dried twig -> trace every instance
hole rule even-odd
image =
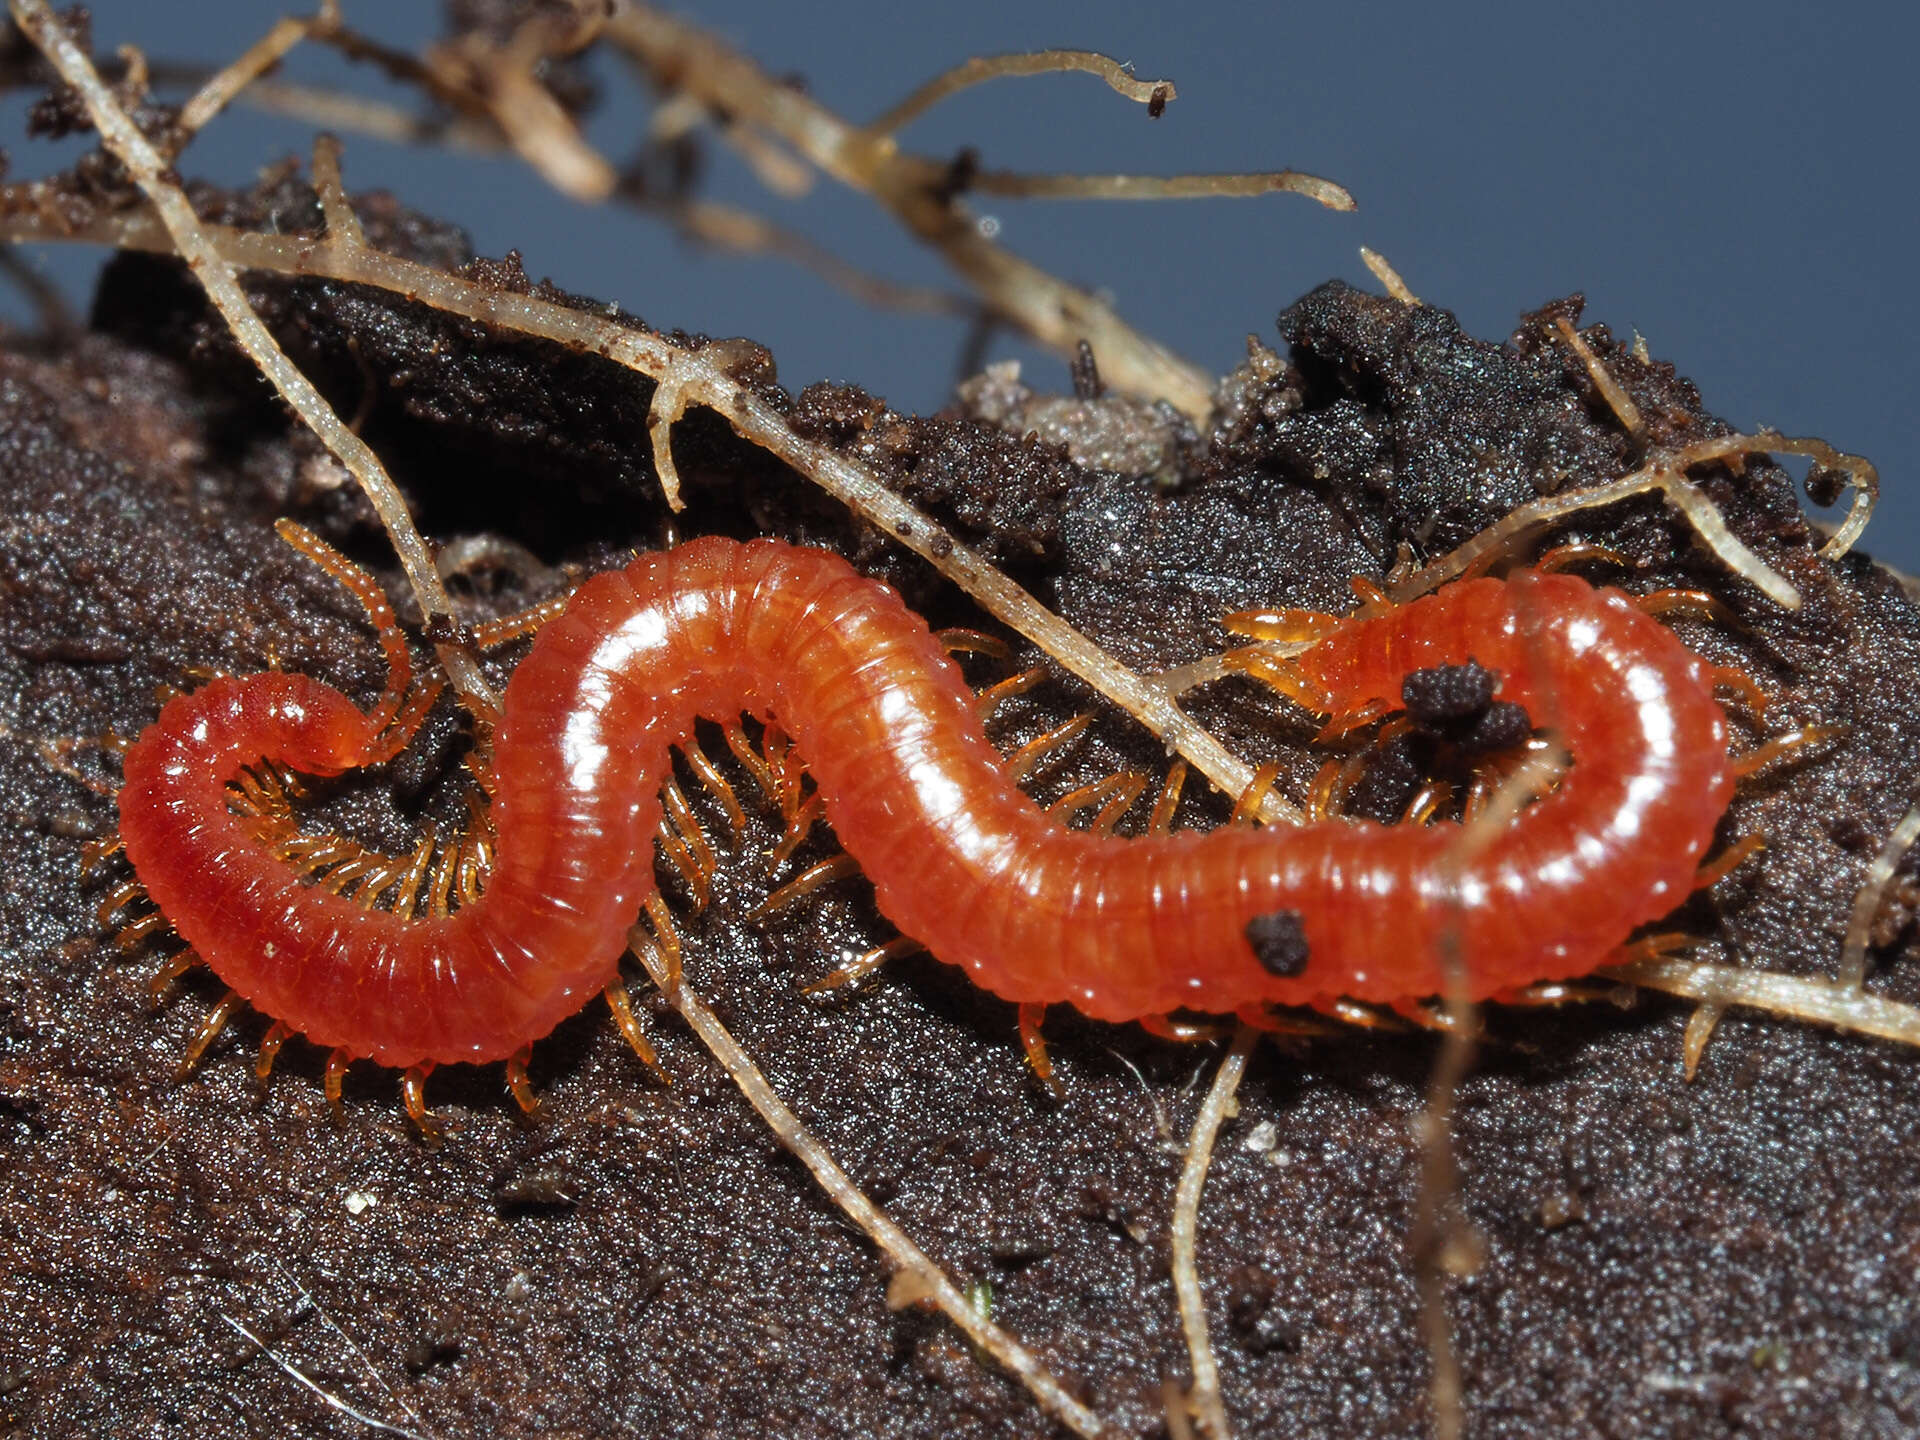
[[[631,945],[662,992],[721,1065],[782,1145],[805,1165],[827,1195],[881,1251],[897,1271],[889,1291],[890,1302],[900,1304],[930,1301],[978,1347],[1023,1384],[1046,1412],[1081,1437],[1098,1437],[1105,1433],[1101,1418],[1072,1396],[1031,1352],[980,1312],[935,1263],[856,1186],[802,1121],[783,1103],[757,1067],[713,1013],[681,981],[677,966],[642,927],[630,934]]]

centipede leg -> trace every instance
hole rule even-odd
[[[277,1056],[284,1044],[295,1033],[284,1021],[275,1020],[262,1038],[255,1066],[256,1077],[263,1082],[270,1079]]]
[[[1392,1014],[1344,997],[1314,1000],[1309,1007],[1338,1021],[1345,1025],[1360,1029],[1405,1033],[1412,1028],[1405,1020]]]
[[[1672,617],[1717,623],[1726,626],[1737,625],[1737,618],[1718,598],[1703,590],[1669,588],[1633,597],[1633,604],[1647,615],[1663,619]]]
[[[402,1077],[401,1086],[403,1102],[409,1118],[429,1144],[437,1143],[442,1137],[445,1129],[445,1121],[427,1108],[425,1097],[425,1082],[435,1067],[432,1061],[424,1061],[408,1068]]]
[[[148,984],[151,1001],[157,1005],[165,999],[180,976],[203,962],[195,950],[189,949],[179,952],[164,961],[159,972],[149,980]]]
[[[156,910],[140,917],[121,928],[113,937],[113,945],[123,954],[129,954],[152,936],[170,929],[170,923],[162,912]]]
[[[1005,641],[975,629],[963,627],[951,627],[937,632],[935,637],[949,654],[965,653],[986,655],[1005,663],[1011,659],[1011,650]]]
[[[532,1089],[527,1070],[531,1055],[532,1047],[530,1043],[514,1053],[506,1062],[505,1069],[508,1088],[523,1115],[531,1119],[539,1111],[542,1102]],[[628,1018],[632,1018],[629,1009]]]
[[[104,836],[84,842],[81,850],[80,867],[82,878],[90,877],[97,869],[124,849],[124,841],[117,829]]]
[[[745,833],[746,815],[733,787],[695,739],[690,735],[680,746],[691,770],[709,792],[721,805],[727,817],[730,828],[736,841]]]
[[[1847,727],[1831,724],[1818,724],[1799,728],[1774,737],[1747,754],[1733,758],[1732,769],[1737,779],[1744,780],[1755,775],[1783,757],[1797,753],[1807,748],[1844,735]]]
[[[1708,1044],[1725,1010],[1726,1006],[1712,1001],[1700,1001],[1689,1016],[1684,1029],[1682,1043],[1683,1079],[1690,1082],[1694,1079]]]
[[[1756,723],[1763,723],[1771,702],[1763,687],[1747,671],[1735,667],[1721,666],[1713,668],[1712,677],[1715,688],[1732,691],[1738,696]]]
[[[204,1019],[189,1042],[177,1073],[182,1079],[192,1072],[211,1044],[227,1026],[244,1002],[236,992],[228,989]]]
[[[1239,1021],[1265,1034],[1283,1037],[1323,1037],[1339,1033],[1336,1027],[1291,1011],[1282,1011],[1266,1002],[1242,1007],[1234,1013]]]
[[[1696,873],[1692,888],[1696,891],[1708,889],[1733,872],[1748,859],[1766,848],[1765,837],[1761,832],[1756,831],[1745,834],[1712,859],[1700,866]]]
[[[103,927],[110,923],[112,917],[146,893],[143,885],[136,879],[128,879],[117,885],[104,896],[96,908],[96,922]]]
[[[1257,767],[1249,784],[1237,799],[1228,821],[1229,825],[1250,825],[1255,823],[1278,778],[1280,766],[1278,761],[1267,761]]]
[[[751,911],[747,917],[750,921],[763,919],[775,914],[824,886],[859,873],[858,863],[850,855],[842,854],[820,862],[777,889]]]
[[[1188,766],[1186,760],[1177,760],[1172,764],[1155,800],[1148,826],[1148,834],[1161,835],[1171,833],[1174,818],[1181,800],[1185,781],[1188,773]]]
[[[1086,734],[1095,717],[1089,712],[1075,716],[1021,746],[1005,760],[1005,770],[1017,782],[1029,779],[1040,766]]]
[[[1605,564],[1619,568],[1627,568],[1631,563],[1626,555],[1615,549],[1592,542],[1570,541],[1550,548],[1539,555],[1533,562],[1531,568],[1543,572],[1560,572],[1576,564],[1592,562]]]
[[[618,1030],[631,1049],[664,1085],[672,1081],[659,1059],[657,1053],[643,1032],[633,1012],[630,999],[623,982],[617,978],[605,987],[604,994]]]
[[[1224,1032],[1220,1026],[1212,1023],[1176,1021],[1166,1014],[1142,1016],[1137,1022],[1143,1030],[1157,1038],[1177,1043],[1200,1043],[1221,1038]]]
[[[343,1091],[345,1077],[353,1058],[345,1047],[337,1047],[330,1053],[323,1077],[323,1089],[336,1122],[344,1121],[344,1108]]]
[[[1417,1028],[1437,1033],[1453,1033],[1456,1028],[1456,1021],[1453,1013],[1444,1008],[1438,1008],[1423,1001],[1402,999],[1392,1002],[1390,1008],[1395,1015]],[[1470,1024],[1468,1033],[1478,1036],[1480,1027],[1476,1011]]]
[[[1040,1003],[1024,1002],[1018,1006],[1018,1031],[1028,1064],[1036,1078],[1058,1098],[1065,1093],[1054,1073],[1054,1069],[1042,1032],[1046,1006]]]
[[[802,993],[811,996],[858,984],[894,960],[924,950],[922,943],[908,937],[900,936],[838,967],[821,978],[802,987]]]

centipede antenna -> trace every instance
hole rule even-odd
[[[707,755],[694,736],[689,735],[682,743],[680,748],[695,776],[722,807],[736,842],[743,836],[746,828],[746,814],[732,786]]]
[[[1176,760],[1172,764],[1156,798],[1147,829],[1149,834],[1160,835],[1171,833],[1173,821],[1179,805],[1189,766],[1185,760]]]
[[[407,1068],[401,1080],[401,1090],[404,1105],[409,1118],[429,1144],[437,1143],[445,1131],[445,1121],[427,1108],[425,1097],[425,1082],[435,1067],[432,1061],[424,1061]]]
[[[1743,835],[1714,858],[1700,866],[1695,875],[1692,887],[1695,891],[1707,890],[1730,874],[1748,859],[1766,848],[1764,833],[1754,831]]]
[[[1836,724],[1816,724],[1795,729],[1773,737],[1753,750],[1732,760],[1732,770],[1737,779],[1744,780],[1757,774],[1782,758],[1844,735],[1848,727]]]
[[[1093,723],[1094,714],[1083,712],[1027,742],[1006,758],[1005,770],[1015,782],[1025,781],[1047,760],[1085,735]]]
[[[935,637],[949,654],[963,653],[985,655],[1005,664],[1011,660],[1011,649],[1005,641],[979,630],[963,627],[951,627],[936,632]]]
[[[508,1089],[523,1115],[530,1118],[536,1115],[541,1107],[541,1099],[534,1093],[528,1074],[527,1068],[531,1058],[532,1046],[530,1042],[518,1050],[504,1062]],[[629,1008],[628,1021],[633,1020]]]
[[[758,921],[777,913],[824,886],[860,873],[858,864],[851,856],[843,853],[816,864],[770,894],[747,915],[748,921]]]
[[[274,527],[280,538],[326,573],[360,602],[388,663],[389,674],[386,688],[368,716],[376,732],[384,728],[399,712],[412,682],[412,657],[388,597],[372,576],[300,524],[284,517],[275,521]]]
[[[184,1078],[192,1072],[214,1040],[218,1037],[245,1002],[235,991],[228,989],[204,1019],[189,1042],[177,1071],[177,1078]]]
[[[1227,822],[1230,826],[1249,826],[1254,824],[1262,812],[1265,801],[1277,782],[1281,767],[1279,761],[1269,760],[1257,767],[1250,783],[1237,799]]]
[[[1034,689],[1048,679],[1048,672],[1042,667],[1034,667],[1001,680],[979,692],[975,701],[977,711],[983,723],[989,720],[1006,700]]]
[[[343,1088],[345,1077],[352,1060],[350,1053],[343,1047],[337,1047],[331,1052],[327,1061],[323,1078],[323,1089],[336,1122],[344,1120]]]
[[[925,947],[919,942],[904,936],[899,936],[838,967],[819,979],[803,986],[802,993],[809,996],[823,994],[833,990],[856,986],[895,959],[923,951]]]
[[[619,1033],[639,1059],[664,1084],[671,1084],[671,1079],[661,1063],[654,1048],[643,1032],[634,1014],[624,982],[617,978],[606,986],[603,992]],[[512,1071],[509,1067],[509,1080],[511,1085]]]
[[[1041,1003],[1023,1002],[1018,1007],[1017,1025],[1020,1039],[1027,1062],[1035,1077],[1058,1097],[1064,1093],[1054,1074],[1054,1070],[1042,1031],[1047,1006]]]
[[[256,1077],[263,1082],[270,1079],[277,1056],[285,1042],[295,1033],[284,1021],[275,1020],[263,1036],[260,1045],[254,1068]]]
[[[166,999],[178,978],[189,970],[203,963],[197,952],[191,949],[185,949],[164,960],[160,969],[148,982],[149,993],[152,1002],[157,1005]]]

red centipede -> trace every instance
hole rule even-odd
[[[1552,720],[1569,765],[1551,790],[1517,812],[1489,844],[1460,846],[1458,825],[1385,825],[1351,820],[1118,838],[1068,829],[1016,786],[985,733],[973,695],[939,641],[893,592],[828,554],[775,542],[703,538],[590,579],[543,630],[511,679],[493,746],[495,854],[485,889],[448,915],[382,912],[303,881],[229,805],[227,785],[262,764],[329,776],[391,756],[419,710],[394,689],[369,713],[318,680],[282,672],[221,679],[172,700],[126,755],[120,826],[128,858],[161,913],[238,997],[339,1055],[405,1068],[511,1058],[616,979],[635,914],[654,890],[654,843],[672,746],[689,738],[696,717],[776,719],[810,767],[832,826],[899,930],[994,993],[1030,1007],[1063,1001],[1110,1022],[1348,997],[1392,1003],[1442,989],[1442,936],[1463,957],[1475,997],[1590,972],[1687,893],[1731,794],[1735,772],[1711,668],[1622,592],[1543,572],[1464,580],[1412,602],[1323,623],[1285,670],[1291,692],[1336,717],[1394,710],[1410,673],[1475,662],[1496,676],[1499,700]]]

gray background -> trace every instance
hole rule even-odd
[[[926,77],[969,55],[1061,45],[1104,50],[1181,91],[1159,123],[1086,76],[996,82],[949,102],[906,132],[911,147],[942,156],[971,143],[989,168],[1166,172],[1295,167],[1340,180],[1359,198],[1359,213],[1338,216],[1293,196],[1129,206],[1058,202],[991,203],[1005,244],[1058,273],[1111,291],[1132,322],[1204,366],[1228,368],[1287,301],[1332,275],[1372,286],[1356,247],[1381,250],[1425,300],[1454,310],[1473,333],[1501,338],[1521,312],[1575,289],[1589,295],[1588,316],[1647,343],[1699,383],[1711,408],[1737,423],[1819,434],[1880,464],[1887,493],[1865,547],[1900,566],[1920,570],[1920,512],[1910,486],[1918,225],[1911,70],[1920,24],[1912,7],[1757,3],[1718,7],[1217,6],[1140,3],[1064,8],[996,0],[936,7],[740,0],[704,6],[704,21],[850,118],[870,118]],[[867,311],[787,262],[694,253],[646,218],[617,208],[594,213],[545,189],[515,161],[417,151],[349,137],[349,188],[391,187],[411,203],[467,225],[482,253],[521,248],[531,274],[626,305],[656,325],[751,335],[774,347],[784,380],[852,379],[910,411],[939,406],[953,378],[961,327],[955,320]],[[707,194],[751,205],[889,278],[941,284],[942,269],[863,198],[824,181],[800,201],[773,200],[718,148]],[[282,13],[267,0],[100,0],[92,6],[100,47],[133,41],[156,58],[226,59]],[[233,184],[307,142],[305,126],[241,111],[226,118],[189,154],[187,170]],[[397,43],[417,44],[438,31],[438,6],[345,0],[349,22]],[[623,71],[603,68],[611,97],[593,135],[617,159],[645,112]],[[375,76],[309,46],[292,59],[289,75],[404,98]],[[8,125],[15,175],[36,173],[68,148],[18,144],[17,98]],[[83,295],[97,256],[51,253],[41,263]],[[994,355],[1021,354],[1036,384],[1065,386],[1061,365],[1001,338]]]

